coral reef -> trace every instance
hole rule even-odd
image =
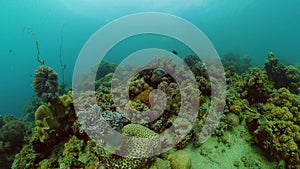
[[[153,59],[149,64],[139,69],[132,67],[120,67],[120,74],[114,75],[115,65],[103,61],[97,69],[96,77],[87,76],[88,81],[82,86],[94,83],[96,91],[83,91],[69,92],[63,95],[57,91],[57,74],[49,67],[42,65],[36,70],[35,77],[33,84],[38,97],[26,111],[31,114],[28,119],[32,119],[35,111],[35,128],[30,132],[30,125],[20,120],[10,117],[0,117],[0,165],[7,168],[12,164],[12,169],[53,168],[80,168],[85,169],[98,168],[115,169],[130,168],[134,169],[143,168],[157,169],[162,168],[201,168],[205,165],[214,166],[226,165],[226,167],[266,168],[271,162],[262,162],[263,156],[252,158],[255,153],[262,151],[264,155],[274,161],[274,166],[285,166],[289,168],[299,168],[300,164],[299,156],[300,130],[300,102],[299,95],[292,94],[298,90],[299,72],[295,67],[281,65],[271,52],[264,68],[253,68],[249,69],[250,61],[235,54],[225,55],[222,60],[226,70],[226,103],[223,114],[219,114],[219,108],[211,105],[212,96],[211,85],[219,83],[218,76],[208,77],[207,68],[214,74],[220,71],[212,65],[205,64],[196,56],[190,55],[183,58],[188,68],[175,64],[172,59],[160,57]],[[113,129],[119,132],[125,138],[119,139],[113,139],[109,137]],[[193,74],[196,82],[185,80],[176,81],[176,78],[189,79],[189,75],[184,73],[189,69]],[[139,72],[123,82],[122,76],[133,70]],[[209,164],[197,164],[196,159],[209,160]],[[287,81],[277,85],[278,78],[283,78]],[[249,149],[258,146],[254,152],[242,148],[243,145]],[[158,156],[155,154],[165,149],[170,150]],[[216,104],[221,105],[223,100],[216,98]],[[227,156],[229,161],[224,162],[220,156]],[[112,81],[116,84],[116,91],[112,91]],[[217,154],[210,154],[216,149]],[[157,136],[164,133],[163,138]]]
[[[274,82],[274,87],[277,89],[284,87],[289,89],[292,93],[299,93],[300,81],[300,72],[297,68],[293,66],[289,66],[287,67],[279,62],[279,61],[271,51],[270,53],[269,51],[267,60],[265,62],[264,68],[266,71],[269,79]]]
[[[80,121],[81,126],[84,131],[89,134],[90,137],[95,140],[100,141],[104,141],[103,145],[104,143],[105,145],[105,135],[111,134],[112,129],[118,130],[120,131],[123,126],[124,121],[122,117],[119,113],[115,112],[107,111],[102,111],[101,107],[97,105],[92,105],[90,108],[77,112],[77,115]]]
[[[253,133],[255,141],[258,145],[260,147],[269,151],[270,151],[271,155],[279,159],[285,160],[289,167],[294,168],[300,166],[299,154],[300,152],[299,146],[300,140],[300,122],[299,118],[300,118],[298,110],[300,109],[300,101],[296,99],[295,95],[291,94],[289,90],[285,88],[281,88],[276,91],[272,93],[266,104],[259,106],[257,113],[252,113],[248,120],[248,126],[249,130]]]
[[[205,63],[202,62],[198,56],[193,55],[189,55],[185,57],[184,56],[184,61],[190,69],[195,77],[198,84],[199,89],[203,95],[210,96],[211,94],[211,89],[210,82],[207,71],[207,67],[206,67]]]
[[[248,56],[242,57],[238,54],[234,53],[228,53],[222,56],[221,55],[221,60],[223,65],[225,69],[228,68],[232,68],[236,73],[240,74],[244,73],[252,66],[251,63],[251,58]]]
[[[206,69],[206,65],[202,62],[198,56],[193,55],[189,55],[184,57],[184,61],[191,70],[195,76],[203,76],[204,78],[208,78],[208,75]]]
[[[14,155],[21,150],[22,147],[25,142],[25,136],[30,132],[30,128],[26,122],[22,120],[14,118],[15,117],[10,116],[4,117],[0,116],[0,166],[4,168],[9,168],[9,167],[12,163],[14,159]]]
[[[122,128],[122,135],[124,136],[124,140],[122,140],[121,147],[121,149],[117,150],[117,154],[122,154],[122,156],[124,156],[132,158],[145,158],[149,156],[151,156],[157,152],[155,151],[159,151],[161,146],[160,142],[158,139],[158,134],[144,126],[137,124],[128,124]],[[141,138],[145,138],[146,139],[138,140]]]
[[[82,83],[78,86],[76,86],[77,90],[82,91],[86,91],[87,89],[91,90],[95,85],[95,90],[97,90],[100,81],[99,80],[103,78],[110,73],[112,73],[115,71],[116,67],[114,64],[106,61],[102,61],[101,63],[96,65],[97,66],[92,67],[90,71],[86,74],[85,75],[83,80],[82,78]]]
[[[96,80],[97,80],[105,76],[110,73],[114,72],[116,68],[116,65],[110,62],[105,61],[101,61],[97,70],[96,76]]]
[[[272,85],[268,79],[268,77],[266,71],[260,69],[256,67],[257,68],[252,68],[249,73],[245,75],[243,80],[243,84],[240,90],[241,96],[243,98],[247,99],[250,104],[259,103],[265,103],[269,97],[270,93],[271,94],[273,86]]]
[[[155,158],[155,160],[151,166],[150,165],[150,169],[170,169],[171,167],[170,161],[161,159],[159,158]]]
[[[72,125],[75,120],[75,114],[72,102],[72,98],[71,93],[70,91],[69,93],[62,96],[57,97],[56,99],[52,101],[47,104],[42,105],[36,110],[35,115],[36,128],[39,135],[40,140],[43,144],[46,141],[51,141],[49,142],[56,140],[59,136],[59,135],[64,133],[69,130],[71,130]],[[65,125],[60,125],[63,124]],[[69,124],[70,126],[67,125]],[[66,125],[68,126],[63,126]]]
[[[133,102],[137,101],[138,100],[139,100],[143,103],[148,107],[152,106],[150,104],[150,99],[149,101],[150,94],[153,89],[154,88],[150,87],[149,88],[143,91],[133,99]]]
[[[33,97],[26,105],[26,106],[23,111],[23,113],[25,116],[25,120],[29,121],[34,123],[35,121],[35,112],[42,103],[43,105],[43,102],[41,98],[37,97]]]

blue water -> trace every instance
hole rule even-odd
[[[10,1],[0,0],[0,35],[1,39],[0,52],[1,59],[0,114],[6,114],[21,115],[22,110],[34,93],[31,85],[33,72],[40,65],[36,60],[35,38],[28,31],[28,27],[37,34],[40,48],[40,57],[45,60],[45,64],[53,68],[60,74],[59,56],[61,41],[63,35],[62,52],[63,61],[67,66],[65,73],[66,82],[71,83],[73,67],[77,57],[83,45],[92,34],[101,27],[113,20],[126,15],[141,12],[163,12],[176,15],[190,21],[202,30],[212,42],[220,55],[230,52],[234,52],[250,56],[254,64],[262,65],[269,51],[273,51],[280,59],[286,63],[300,62],[299,52],[300,38],[300,0],[285,1],[279,0],[266,0],[262,1],[254,0],[241,1],[235,0],[192,0],[188,1],[176,0],[162,1],[164,2],[146,0],[142,2],[137,0],[126,1],[122,0],[87,0],[83,1],[75,0],[26,0],[16,0]],[[178,50],[180,56],[186,52]],[[127,52],[122,50],[122,54]]]

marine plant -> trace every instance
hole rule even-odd
[[[33,31],[31,27],[28,27],[23,30],[28,32],[27,33],[32,35],[35,39],[35,44],[37,52],[36,57],[37,61],[42,65],[44,65],[45,61],[40,58],[40,50],[39,45],[38,38],[37,34]]]
[[[60,46],[59,57],[59,61],[60,63],[62,80],[60,84],[59,93],[60,94],[62,95],[63,94],[66,92],[65,89],[66,85],[65,84],[65,74],[66,64],[63,64],[62,58],[62,54],[63,38],[63,34],[64,24],[61,29],[61,39]]]

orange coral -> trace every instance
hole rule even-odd
[[[149,99],[149,96],[151,92],[153,89],[154,88],[150,87],[149,88],[143,91],[133,99],[133,103],[134,102],[138,100],[139,100],[143,103],[149,107],[151,106]]]

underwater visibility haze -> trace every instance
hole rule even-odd
[[[251,0],[244,1],[232,0],[169,0],[165,1],[87,0],[43,0],[16,0],[10,1],[0,0],[1,67],[0,102],[0,169],[66,168],[99,169],[140,168],[163,169],[238,168],[300,168],[300,57],[299,53],[300,37],[300,1],[267,0],[263,1]],[[181,24],[183,20],[193,25],[203,33],[204,40],[195,41],[196,35],[191,37],[199,48],[207,47],[207,53],[220,59],[205,58],[182,40],[177,38],[149,32],[150,28],[158,29],[165,25],[171,25],[165,30],[178,33],[178,37],[188,32],[188,26]],[[132,34],[127,38],[116,42],[105,54],[102,61],[86,59],[83,64],[77,63],[84,54],[92,57],[95,53],[91,49],[103,49],[117,37],[127,31],[134,30],[133,25],[139,28],[147,25],[151,27],[143,34]],[[141,15],[146,18],[135,23],[125,22],[127,18]],[[170,22],[159,22],[164,19],[142,15],[147,12],[154,16],[170,17]],[[77,69],[88,70],[77,79]],[[146,51],[149,49],[161,52],[159,56]],[[105,32],[107,28],[111,28],[102,38],[96,35]],[[93,42],[100,46],[89,46]],[[177,18],[181,21],[176,22],[171,19]],[[117,29],[113,28],[117,25],[122,25]]]

